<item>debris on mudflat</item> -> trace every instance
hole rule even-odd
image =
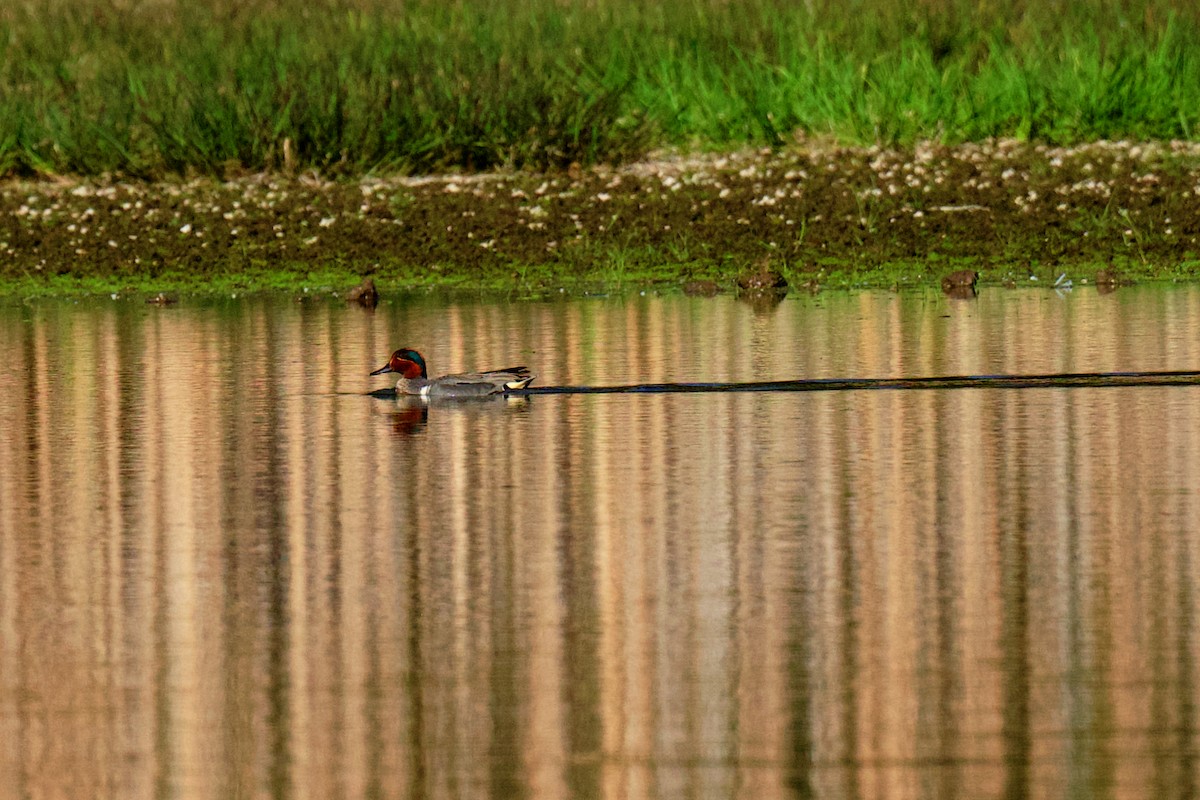
[[[783,275],[764,258],[752,266],[744,269],[737,278],[738,299],[749,304],[758,313],[764,313],[775,308],[787,294],[788,284]]]
[[[347,293],[346,298],[348,302],[355,302],[366,308],[375,308],[379,300],[379,294],[372,278],[366,277],[360,285],[352,289]]]
[[[685,295],[689,296],[712,297],[718,294],[720,290],[719,286],[716,282],[709,280],[692,280],[683,284],[682,289]]]
[[[1097,290],[1100,294],[1109,294],[1115,291],[1118,287],[1132,285],[1133,281],[1120,275],[1117,271],[1110,269],[1100,269],[1095,275],[1094,280]]]
[[[957,288],[974,288],[978,280],[978,273],[973,270],[964,269],[952,272],[944,276],[941,280],[941,286],[943,291],[948,292],[952,289]]]
[[[948,297],[955,299],[971,299],[977,296],[976,287],[978,276],[977,271],[964,269],[955,271],[943,276],[941,283],[942,292]]]
[[[737,278],[737,284],[741,293],[772,293],[785,294],[788,287],[787,281],[782,274],[764,259],[753,266],[742,271]]]

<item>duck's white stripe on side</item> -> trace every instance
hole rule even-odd
[[[428,384],[420,388],[420,393],[419,393],[421,397],[428,397],[432,386]]]

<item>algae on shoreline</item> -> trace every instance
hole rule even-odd
[[[1068,275],[1088,279],[1101,267],[1135,278],[1200,278],[1200,144],[1103,142],[1068,149],[1003,141],[952,147],[926,144],[907,150],[829,147],[668,158],[621,167],[542,173],[521,171],[431,178],[371,178],[350,182],[264,175],[221,181],[206,178],[177,182],[0,182],[0,293],[15,295],[141,291],[237,292],[270,288],[343,290],[370,274],[383,288],[432,286],[537,293],[602,286],[609,289],[710,280],[729,287],[740,269],[765,263],[781,270],[795,286],[889,286],[936,282],[941,274],[964,266],[981,271],[984,285]]]

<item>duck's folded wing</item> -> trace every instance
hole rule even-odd
[[[531,377],[529,369],[524,366],[518,366],[495,370],[491,370],[481,374],[488,376],[497,375],[505,375],[520,379]]]
[[[525,368],[515,370],[501,370],[478,373],[467,373],[448,375],[437,380],[435,393],[448,396],[476,396],[503,392],[507,390],[524,388],[533,378]]]

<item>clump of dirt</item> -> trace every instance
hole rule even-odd
[[[948,292],[954,289],[962,289],[964,288],[973,289],[978,281],[978,274],[975,270],[962,269],[950,273],[942,277],[941,282],[941,287],[944,292]]]
[[[360,284],[349,291],[346,295],[346,300],[350,302],[354,302],[367,308],[375,308],[379,301],[379,293],[372,278],[366,277]]]
[[[168,183],[44,181],[0,183],[0,282],[24,286],[61,277],[151,288],[158,282],[261,284],[324,278],[350,286],[369,275],[382,286],[465,285],[534,292],[564,286],[665,283],[732,287],[737,275],[767,262],[795,286],[936,284],[949,270],[976,270],[984,283],[1009,283],[1070,271],[1091,276],[1101,267],[1126,277],[1200,277],[1200,145],[1188,143],[1099,143],[1066,149],[1001,141],[958,146],[924,145],[908,150],[833,147],[659,160],[620,168],[573,169],[557,174],[510,173],[332,182],[313,177],[254,176],[227,181],[197,180]]]
[[[737,285],[742,292],[786,292],[788,286],[787,281],[783,274],[765,259],[758,263],[742,270],[737,279]]]

